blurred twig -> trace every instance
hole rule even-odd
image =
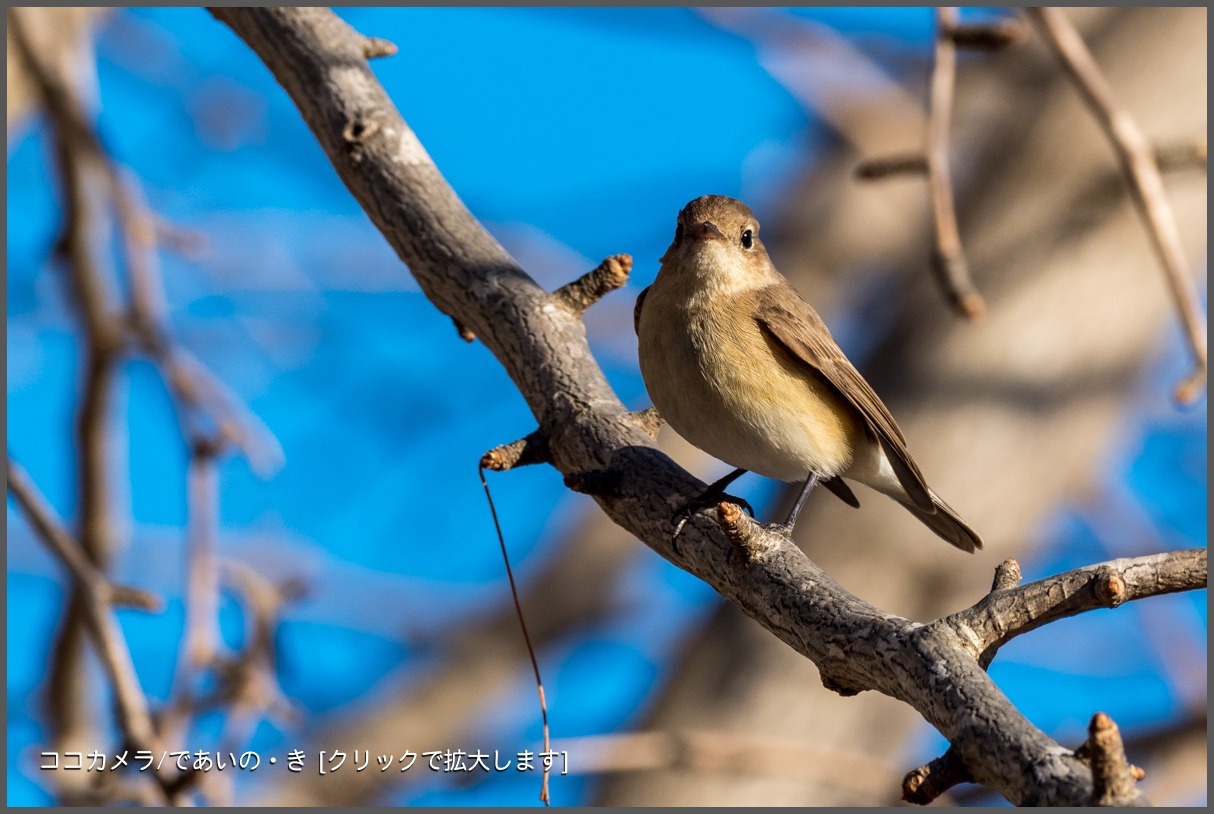
[[[855,173],[857,178],[866,181],[881,180],[891,176],[905,175],[926,174],[928,170],[927,158],[921,153],[913,152],[879,156],[862,161],[856,166]]]
[[[957,7],[936,8],[936,26],[929,92],[925,150],[923,154],[907,153],[870,157],[856,167],[856,175],[860,180],[873,181],[900,175],[926,174],[932,218],[932,244],[931,267],[940,288],[949,304],[956,312],[970,320],[979,319],[985,312],[985,302],[973,283],[959,231],[950,165],[950,132],[956,84],[957,48],[994,50],[1020,40],[1024,34],[1022,25],[1013,20],[1001,20],[990,24],[961,26]]]
[[[107,281],[96,260],[100,228],[95,196],[100,172],[92,152],[81,150],[83,113],[77,96],[71,91],[71,79],[58,71],[33,48],[26,29],[25,10],[13,9],[8,12],[9,30],[14,49],[27,69],[53,122],[54,148],[60,171],[60,186],[64,212],[57,252],[63,261],[82,331],[84,382],[75,417],[77,452],[76,480],[79,499],[77,522],[81,550],[90,564],[105,573],[112,548],[111,488],[108,467],[110,460],[108,425],[115,371],[124,328]],[[51,658],[48,710],[53,740],[67,750],[88,737],[94,712],[85,701],[91,694],[84,659],[84,620],[89,600],[78,582],[67,604]],[[77,780],[67,776],[58,778],[64,795],[73,795]]]
[[[557,739],[552,748],[570,753],[569,770],[571,774],[594,774],[681,769],[714,774],[731,774],[791,778],[808,777],[842,785],[863,793],[871,792],[873,776],[886,776],[891,783],[896,777],[896,768],[859,752],[844,752],[817,747],[804,741],[775,737],[749,736],[734,732],[694,731],[642,731]]]
[[[129,747],[158,754],[162,751],[162,744],[153,722],[147,698],[142,689],[128,646],[113,611],[115,588],[54,516],[45,499],[30,480],[22,467],[9,457],[7,464],[7,488],[25,514],[34,531],[71,575],[80,603],[81,615],[114,693],[119,725]],[[174,781],[159,772],[153,774],[162,789],[165,800],[171,804],[179,802]]]
[[[266,471],[281,453],[269,432],[235,408],[219,383],[171,340],[163,318],[163,297],[156,259],[158,223],[105,147],[86,113],[77,84],[30,46],[21,10],[9,11],[11,39],[42,97],[54,136],[65,205],[59,251],[65,259],[84,333],[86,377],[76,422],[79,448],[80,538],[85,555],[104,572],[110,545],[110,514],[113,510],[107,470],[109,459],[107,422],[115,369],[132,345],[150,356],[170,392],[189,452],[185,640],[161,734],[182,738],[195,711],[192,688],[212,665],[218,634],[218,576],[215,558],[218,457],[232,445],[244,450],[255,470]],[[84,598],[76,587],[67,609],[52,665],[51,713],[57,740],[77,738],[89,713],[80,632]],[[109,288],[98,224],[107,208],[117,226],[118,242],[130,288],[130,305],[122,310]],[[195,775],[186,774],[175,789],[179,794]]]
[[[1157,145],[1154,150],[1155,159],[1160,172],[1171,172],[1188,169],[1206,170],[1208,165],[1207,144],[1205,137],[1197,139],[1170,144]]]
[[[179,738],[187,737],[186,725],[197,703],[194,686],[199,676],[213,665],[219,640],[219,576],[215,546],[218,522],[217,445],[203,440],[193,442],[187,467],[187,515],[185,613],[183,636],[164,724],[166,731]]]
[[[960,314],[971,320],[980,317],[985,309],[982,297],[973,286],[959,233],[949,163],[949,131],[951,122],[956,72],[956,43],[952,33],[958,22],[958,10],[954,7],[943,7],[936,10],[936,32],[933,69],[930,84],[926,158],[928,183],[933,219],[933,245],[932,266],[938,282],[950,305]]]
[[[185,349],[173,341],[165,324],[163,289],[155,251],[167,231],[144,203],[135,184],[128,180],[86,125],[80,125],[83,131],[90,134],[87,143],[103,162],[121,239],[122,254],[130,284],[131,297],[127,327],[142,350],[152,359],[171,394],[182,431],[193,452],[205,449],[211,457],[219,456],[230,446],[236,446],[246,457],[256,472],[268,473],[278,466],[282,452],[272,433],[248,411],[239,407],[219,381]]]
[[[958,48],[988,51],[999,49],[1022,40],[1026,33],[1026,26],[1019,20],[1008,16],[988,23],[963,25],[955,22],[949,27],[948,34]]]
[[[1112,90],[1088,48],[1064,12],[1056,8],[1034,8],[1026,11],[1071,78],[1116,151],[1136,206],[1145,221],[1154,246],[1158,254],[1195,360],[1195,370],[1177,386],[1173,395],[1180,403],[1191,403],[1199,398],[1204,389],[1207,372],[1206,326],[1190,267],[1184,255],[1179,233],[1161,178],[1154,149],[1134,120],[1114,99]]]
[[[298,713],[282,691],[277,675],[277,658],[275,640],[283,606],[302,597],[305,589],[302,584],[292,579],[276,585],[246,563],[225,558],[218,563],[221,576],[237,595],[245,611],[245,644],[233,658],[221,659],[218,667],[221,683],[212,701],[231,708],[220,743],[228,746],[248,740],[259,717],[266,713],[285,725],[297,722]]]

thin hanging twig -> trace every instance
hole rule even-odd
[[[550,805],[549,786],[550,767],[548,761],[551,754],[551,744],[545,694],[534,648],[531,641],[524,618],[498,515],[484,473],[485,469],[483,465],[478,465],[478,475],[485,492],[499,542],[517,616],[533,670],[538,694],[542,719],[543,741],[545,755],[541,760],[542,773],[543,777],[540,798],[546,806]]]

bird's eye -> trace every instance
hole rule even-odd
[[[677,243],[682,240],[684,228],[682,223],[677,223],[676,230],[674,240]]]
[[[746,249],[751,249],[753,246],[753,232],[749,228],[742,232],[741,240],[742,246]]]

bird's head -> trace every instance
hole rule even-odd
[[[771,284],[773,269],[759,235],[759,223],[749,208],[737,199],[718,195],[705,195],[691,201],[679,212],[673,241],[661,259],[662,268],[659,274],[693,278],[698,285],[721,290],[738,290]]]

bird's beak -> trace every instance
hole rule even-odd
[[[724,235],[716,225],[710,221],[705,221],[700,224],[700,232],[699,237],[702,239],[724,239]]]

